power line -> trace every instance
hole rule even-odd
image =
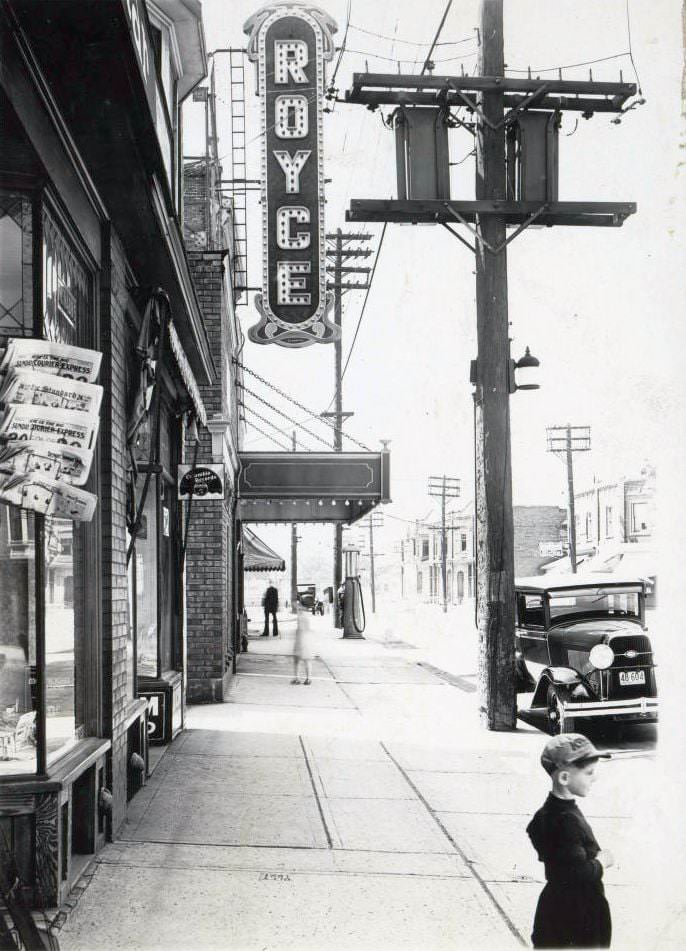
[[[247,410],[258,419],[270,426],[278,433],[285,438],[290,439],[291,434],[284,431],[278,427],[270,420],[260,414],[249,405],[242,401],[240,401],[240,405]],[[307,451],[312,451],[312,449],[308,446],[303,445],[303,448]]]
[[[264,437],[270,440],[274,443],[280,448],[285,451],[289,451],[289,447],[285,446],[271,434],[267,433],[263,430],[256,424],[251,421],[246,420],[247,425],[248,425],[253,429]]]
[[[526,74],[532,73],[535,74],[551,72],[557,72],[560,70],[588,66],[624,57],[631,56],[631,51],[626,51],[593,60],[551,67],[539,68],[541,67],[529,67],[526,69],[505,66],[505,71]]]
[[[638,94],[642,96],[642,92],[640,80],[633,56],[631,34],[630,13],[629,0],[626,0],[626,15],[627,31],[629,47],[629,52],[628,54],[633,67],[637,82]]]
[[[350,23],[349,26],[352,30],[381,39],[419,47],[426,47],[431,46],[431,41],[421,42],[408,40],[377,33]],[[454,46],[473,41],[478,40],[477,36],[469,36],[456,40],[440,41],[435,44],[437,46]],[[476,27],[473,33],[477,33]]]
[[[308,429],[301,423],[299,423],[282,410],[275,406],[241,383],[237,383],[238,387],[266,406],[270,409],[286,419],[293,425],[300,428],[309,435],[323,443],[329,449],[330,447],[328,442],[318,434]]]
[[[243,371],[257,380],[297,407],[308,415],[307,418],[312,419],[316,419],[323,424],[335,431],[339,428],[334,423],[325,418],[322,418],[318,412],[312,410],[278,387],[239,361],[234,358],[234,363]],[[370,448],[360,441],[344,432],[343,436],[361,448],[366,451],[371,451]]]
[[[364,314],[372,285],[385,235],[388,222],[384,222],[379,244],[366,291],[365,297],[354,335],[341,376],[344,377],[352,354]]]
[[[353,49],[347,49],[348,54],[355,54],[367,57],[375,58],[404,65],[417,65],[417,57],[413,60],[405,59],[399,59],[396,57],[388,56],[368,51],[364,51]],[[467,59],[476,56],[478,51],[474,51],[463,55],[443,58],[434,60],[434,64],[454,62]]]
[[[346,15],[346,24],[342,44],[340,48],[339,55],[331,78],[328,87],[333,88],[338,70],[342,59],[345,52],[348,33],[348,30],[350,26],[351,0],[348,0],[348,3]]]

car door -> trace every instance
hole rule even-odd
[[[536,680],[545,666],[549,665],[549,656],[545,618],[543,595],[538,593],[518,592],[516,598],[517,620],[516,638],[528,672]]]

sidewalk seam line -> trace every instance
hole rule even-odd
[[[315,784],[313,775],[306,748],[301,735],[298,735],[309,776],[320,817],[325,833],[329,849],[333,849],[333,841],[324,813],[317,788]]]
[[[527,947],[528,943],[495,896],[487,883],[474,866],[474,862],[468,858],[414,783],[404,769],[390,752],[382,741],[381,746],[429,813],[465,864],[473,876],[492,903],[510,932],[519,941],[522,946]]]

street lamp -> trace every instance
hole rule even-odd
[[[519,390],[535,390],[540,388],[540,385],[535,383],[528,383],[518,384],[515,379],[515,370],[527,370],[539,367],[541,363],[535,356],[531,355],[529,347],[527,346],[523,357],[516,361],[510,357],[509,364],[509,371],[508,376],[509,392],[514,393]]]

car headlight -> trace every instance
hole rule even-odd
[[[608,669],[613,663],[615,656],[613,650],[609,645],[601,643],[594,646],[591,650],[589,656],[589,661],[596,669],[603,670]]]

